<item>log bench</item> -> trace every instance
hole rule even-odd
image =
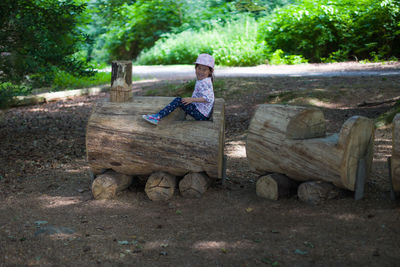
[[[326,125],[322,111],[317,108],[282,105],[263,104],[258,106],[250,123],[247,137],[246,148],[247,157],[250,167],[256,172],[263,175],[267,173],[277,173],[284,174],[295,181],[326,181],[346,190],[356,191],[356,178],[360,172],[365,174],[363,178],[367,177],[370,171],[372,163],[374,139],[374,125],[372,120],[359,116],[353,116],[344,123],[339,133],[326,134]],[[275,187],[277,183],[268,183]],[[363,191],[363,180],[360,185]]]
[[[158,186],[162,192],[165,184],[170,187],[177,180],[169,176],[179,177],[188,176],[188,183],[180,182],[184,185],[192,184],[196,192],[203,192],[205,186],[209,184],[208,180],[201,181],[203,176],[216,179],[222,179],[224,171],[224,136],[225,130],[224,107],[224,100],[216,98],[212,116],[209,121],[194,121],[187,118],[181,109],[177,109],[159,122],[156,127],[142,119],[142,115],[155,113],[172,101],[173,97],[135,97],[127,102],[111,102],[107,100],[95,104],[87,125],[86,140],[87,161],[91,170],[95,176],[102,174],[106,171],[112,170],[118,173],[131,176],[150,176],[157,173],[150,181],[150,185],[146,185],[148,196],[154,200],[166,200],[174,194],[169,191],[159,193],[155,192]],[[191,173],[198,173],[205,174],[194,179]],[[188,195],[199,195],[190,193],[192,190],[185,189]],[[197,185],[193,185],[194,181],[199,181]]]
[[[390,173],[392,188],[392,198],[395,198],[396,196],[400,191],[400,113],[398,113],[394,118],[392,124],[392,154],[391,158],[389,158]]]

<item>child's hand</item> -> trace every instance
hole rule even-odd
[[[193,99],[194,98],[188,97],[184,98],[182,98],[182,102],[185,106],[193,102],[194,102]]]

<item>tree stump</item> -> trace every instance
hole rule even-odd
[[[110,91],[110,102],[126,102],[132,100],[133,93],[131,88],[132,82],[132,62],[128,61],[113,61],[112,64],[111,88]]]
[[[392,131],[392,146],[391,169],[391,174],[393,191],[396,192],[400,192],[400,113],[398,113],[394,118],[392,124],[393,122]]]
[[[289,197],[296,194],[298,184],[294,181],[289,178],[286,175],[275,173],[260,177],[257,181],[256,186],[256,192],[257,196],[265,198],[272,200],[277,200],[284,197]]]
[[[316,180],[321,180],[332,183],[339,187],[355,191],[358,163],[361,158],[365,159],[366,173],[368,177],[372,162],[374,139],[374,125],[372,120],[359,116],[353,116],[344,123],[339,133],[325,136],[325,122],[322,111],[314,108],[283,105],[273,105],[265,104],[258,106],[250,123],[247,137],[246,150],[248,160],[252,169],[258,173],[262,174],[270,172],[285,174],[292,179],[299,181]]]
[[[191,173],[186,175],[185,175],[183,179],[179,182],[179,189],[182,196],[192,198],[200,198],[207,190],[211,182],[211,179],[206,175],[202,173]]]
[[[308,181],[310,182],[305,182],[301,184],[298,188],[298,196],[300,200],[309,204],[316,205],[321,203],[327,200],[336,198],[339,194],[339,190],[333,184],[321,181]]]
[[[95,180],[93,181],[92,186],[92,194],[95,199],[111,199],[115,197],[118,193],[129,187],[132,182],[133,178],[132,176],[126,175],[109,170],[109,171],[97,176]]]
[[[153,201],[165,201],[169,199],[174,195],[176,184],[176,177],[164,172],[156,172],[151,175],[146,182],[145,191],[148,197]]]
[[[212,118],[208,121],[189,121],[185,119],[184,113],[181,109],[177,109],[154,126],[143,120],[141,115],[155,113],[172,101],[173,97],[136,97],[130,102],[121,103],[103,102],[96,103],[88,122],[86,136],[86,147],[88,163],[94,173],[106,169],[112,169],[117,172],[135,176],[144,175],[148,176],[155,172],[161,171],[177,176],[182,176],[191,172],[205,172],[210,178],[222,178],[223,174],[224,144],[224,127],[225,123],[224,112],[224,100],[216,98]]]

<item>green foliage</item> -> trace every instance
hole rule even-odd
[[[94,75],[89,77],[85,76],[81,77],[77,77],[66,72],[60,71],[55,74],[54,82],[52,84],[52,90],[68,89],[75,88],[73,89],[80,88],[84,88],[99,85],[110,84],[111,80],[111,72],[98,72]]]
[[[85,8],[85,4],[80,4],[72,0],[59,1],[55,0],[36,1],[26,0],[2,0],[0,4],[1,11],[0,20],[0,45],[1,53],[0,58],[1,80],[10,80],[19,83],[28,77],[28,81],[32,82],[36,86],[45,85],[50,83],[54,77],[54,72],[58,69],[82,75],[88,73],[86,63],[76,58],[75,53],[79,49],[79,44],[85,41],[84,36],[77,30],[78,17]]]
[[[290,65],[297,64],[305,63],[309,62],[300,55],[285,55],[283,50],[279,49],[277,49],[270,57],[269,62],[270,64],[275,65],[286,64]]]
[[[56,73],[54,81],[51,86],[51,90],[56,91],[66,89],[77,89],[91,87],[101,85],[106,85],[111,83],[111,72],[97,72],[92,76],[75,76],[63,71],[60,71]],[[137,81],[141,79],[137,76],[132,76],[132,81]]]
[[[26,86],[16,85],[10,82],[6,82],[4,83],[0,83],[0,108],[5,108],[9,107],[12,103],[15,96],[27,95],[31,93],[31,88],[30,88]]]
[[[130,59],[135,58],[140,51],[145,48],[151,47],[154,43],[163,33],[168,32],[173,28],[181,25],[180,16],[180,3],[173,0],[155,0],[151,1],[139,0],[132,4],[125,3],[118,8],[118,12],[117,19],[112,19],[107,27],[107,32],[100,36],[103,43],[104,49],[108,50],[109,56],[109,62],[112,59]]]
[[[218,65],[235,66],[243,66],[260,64],[265,61],[262,48],[258,44],[256,39],[257,35],[258,24],[255,19],[247,16],[238,20],[225,23],[224,26],[216,24],[211,30],[201,30],[197,31],[189,30],[176,34],[170,34],[159,40],[151,49],[142,51],[136,62],[138,64],[192,64],[200,53],[208,53],[213,55]]]
[[[351,45],[348,47],[349,53],[356,55],[359,58],[371,58],[375,61],[379,60],[388,59],[393,56],[398,57],[400,56],[400,0],[393,0],[373,1],[371,0],[363,11],[355,16],[353,26],[352,37],[347,40],[351,41]]]
[[[253,1],[247,0],[206,0],[202,1],[194,0],[162,1],[158,0],[146,1],[120,0],[94,0],[89,3],[89,12],[94,20],[84,29],[95,42],[87,44],[87,58],[98,62],[119,59],[134,59],[144,49],[149,49],[160,38],[183,32],[204,32],[211,31],[216,27],[229,24],[239,16],[246,14],[255,17],[263,16],[277,6],[281,6],[294,0],[257,0]]]
[[[270,54],[279,48],[290,54],[302,55],[311,61],[316,62],[322,61],[326,62],[341,61],[351,58],[355,59],[375,57],[382,59],[400,55],[400,17],[398,0],[385,0],[381,1],[371,0],[358,1],[356,5],[354,1],[344,0],[331,1],[327,0],[305,0],[297,4],[293,4],[277,9],[269,16],[264,19],[260,29],[259,39],[264,45],[266,54]]]

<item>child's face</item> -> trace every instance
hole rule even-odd
[[[209,67],[207,66],[198,64],[195,69],[197,79],[200,80],[201,80],[208,77],[209,76],[211,72]]]

